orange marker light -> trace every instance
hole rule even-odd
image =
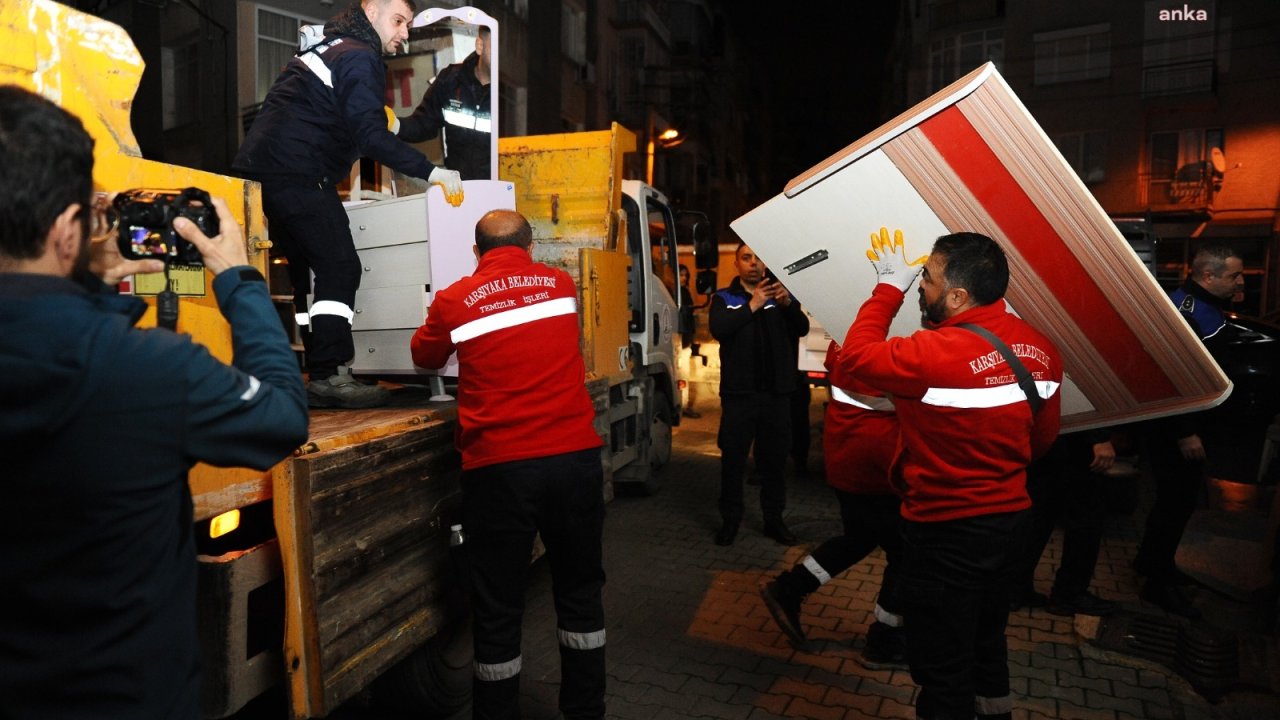
[[[237,529],[240,523],[240,511],[237,509],[233,509],[217,516],[212,519],[210,525],[210,538],[217,538],[227,534]]]

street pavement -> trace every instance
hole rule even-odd
[[[825,391],[814,392],[809,473],[801,478],[789,463],[787,523],[803,544],[788,548],[762,536],[757,487],[747,485],[747,514],[734,546],[716,547],[719,453],[714,440],[720,411],[713,389],[704,387],[696,407],[703,417],[684,420],[675,432],[672,461],[661,471],[662,487],[654,497],[620,495],[607,505],[604,546],[607,581],[604,592],[608,641],[608,718],[620,720],[721,720],[911,718],[917,689],[905,668],[870,669],[859,661],[885,561],[879,551],[808,597],[801,616],[811,641],[811,652],[793,651],[756,594],[760,582],[797,562],[814,546],[841,531],[836,502],[822,479],[821,414]],[[1192,591],[1208,625],[1262,640],[1271,649],[1270,666],[1254,661],[1264,681],[1234,688],[1215,704],[1198,695],[1182,677],[1158,663],[1101,649],[1088,641],[1098,630],[1094,617],[1060,618],[1040,609],[1012,612],[1007,633],[1015,720],[1251,720],[1280,718],[1280,664],[1274,660],[1276,607],[1202,587]],[[1117,479],[1113,499],[1098,510],[1109,514],[1092,590],[1146,617],[1169,618],[1155,607],[1138,601],[1139,583],[1130,567],[1150,500],[1147,482]],[[522,712],[526,720],[558,719],[559,660],[549,571],[542,559],[531,567],[523,639]],[[344,720],[408,720],[358,698],[330,716]],[[1184,567],[1233,564],[1237,558],[1207,557],[1195,548],[1216,548],[1187,539],[1178,556]],[[1061,532],[1054,536],[1037,570],[1036,588],[1047,593],[1060,555]]]
[[[815,392],[809,477],[799,477],[789,465],[786,521],[803,545],[788,548],[762,536],[757,489],[748,485],[746,519],[733,547],[714,545],[719,458],[715,442],[719,406],[713,394],[704,391],[699,420],[686,418],[676,431],[672,461],[662,472],[662,488],[652,497],[618,496],[607,508],[604,544],[607,580],[604,594],[608,637],[608,718],[643,720],[811,718],[817,719],[912,718],[916,689],[906,669],[868,669],[859,660],[884,564],[880,551],[807,598],[802,619],[812,642],[812,652],[794,651],[774,625],[756,591],[761,580],[795,564],[813,546],[841,531],[836,503],[821,478],[821,392]],[[1084,639],[1097,629],[1090,618],[1060,618],[1041,609],[1012,612],[1007,633],[1016,719],[1076,718],[1092,720],[1250,718],[1280,718],[1275,694],[1280,678],[1268,689],[1231,694],[1214,706],[1194,692],[1188,683],[1159,664],[1098,650]],[[559,671],[549,573],[541,563],[532,568],[523,645],[522,710],[528,720],[555,719]],[[1111,514],[1093,587],[1096,594],[1160,616],[1160,611],[1137,600],[1139,585],[1130,566],[1149,499],[1140,496],[1138,510]],[[1237,625],[1252,618],[1246,607],[1202,587],[1195,599],[1209,621]],[[1037,571],[1037,589],[1047,593],[1060,549],[1060,533],[1056,533]]]

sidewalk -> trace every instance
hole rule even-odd
[[[609,718],[637,720],[811,718],[912,718],[916,689],[906,670],[868,670],[858,662],[884,562],[879,552],[809,597],[802,615],[815,652],[794,652],[772,623],[756,592],[759,580],[794,564],[812,546],[841,531],[835,504],[821,477],[820,418],[821,393],[815,393],[810,479],[788,478],[787,523],[805,544],[788,549],[761,535],[757,493],[748,485],[746,519],[733,547],[717,547],[711,539],[719,523],[716,505],[719,464],[715,440],[719,404],[705,389],[699,401],[700,420],[686,419],[676,431],[672,461],[662,472],[663,487],[653,498],[620,496],[607,506],[605,538]],[[1099,650],[1081,639],[1097,628],[1034,609],[1011,614],[1008,634],[1016,719],[1054,718],[1195,720],[1280,717],[1276,677],[1269,692],[1234,692],[1215,706],[1196,694],[1182,678],[1158,664]],[[543,562],[531,569],[523,653],[522,706],[527,720],[555,719],[559,666],[549,575]],[[1136,513],[1110,516],[1093,590],[1137,610],[1138,585],[1130,566],[1149,499],[1141,498]],[[1209,621],[1229,627],[1247,622],[1252,609],[1202,588],[1195,599]],[[1056,565],[1060,536],[1056,534],[1037,573],[1038,588],[1046,591]]]

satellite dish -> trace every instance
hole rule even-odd
[[[1211,148],[1210,161],[1214,174],[1219,175],[1224,175],[1227,168],[1225,156],[1220,148],[1215,147]]]

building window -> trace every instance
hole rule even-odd
[[[1088,131],[1059,134],[1053,137],[1054,144],[1084,183],[1097,183],[1105,180],[1105,131]]]
[[[1160,20],[1160,10],[1167,7],[1167,3],[1149,0],[1144,5],[1143,80],[1142,92],[1145,97],[1211,91],[1214,84],[1214,60],[1217,14],[1212,0],[1201,0],[1209,8],[1205,20],[1187,21]]]
[[[623,95],[630,99],[643,94],[643,79],[645,63],[645,44],[643,38],[631,37],[622,38],[621,67],[633,69],[623,75]]]
[[[161,58],[163,85],[162,99],[163,129],[168,130],[194,122],[197,118],[198,110],[198,91],[200,84],[198,43],[193,42],[185,45],[161,47]]]
[[[323,24],[323,21],[308,18],[258,6],[256,14],[256,39],[257,54],[256,63],[256,100],[259,104],[264,101],[268,91],[284,67],[299,49],[299,30],[302,25]]]
[[[567,2],[563,2],[561,6],[561,46],[563,54],[577,65],[582,66],[586,64],[586,13],[576,8]]]
[[[1035,85],[1043,85],[1109,77],[1110,73],[1110,24],[1100,24],[1091,26],[1051,32],[1035,34]]]
[[[930,93],[938,91],[961,76],[975,69],[986,61],[993,61],[999,69],[1003,63],[1003,28],[991,28],[993,29],[969,31],[941,38],[932,42],[930,46],[929,81]]]
[[[1219,158],[1224,148],[1224,135],[1221,128],[1152,132],[1150,139],[1148,196],[1146,204],[1155,205],[1180,204],[1203,204],[1211,201],[1216,182],[1220,177],[1220,171],[1214,167],[1214,149],[1219,150]]]
[[[528,0],[503,0],[503,6],[509,11],[518,17],[524,19],[528,19]]]

